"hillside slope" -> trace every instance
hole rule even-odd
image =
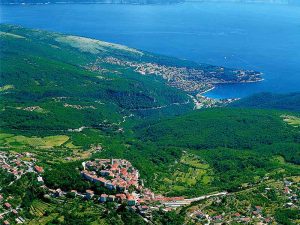
[[[235,107],[248,108],[275,109],[291,111],[300,111],[300,95],[299,91],[294,93],[284,94],[262,93],[256,94],[242,99],[238,101],[231,104],[230,106]]]
[[[288,162],[300,165],[300,133],[299,126],[294,127],[284,120],[282,113],[277,111],[256,110],[250,109],[233,109],[227,108],[217,109],[218,108],[193,112],[179,117],[162,120],[158,122],[148,123],[144,123],[136,128],[139,139],[148,144],[152,143],[161,149],[179,149],[196,155],[209,164],[214,172],[213,181],[206,183],[205,180],[210,179],[211,174],[208,170],[206,176],[199,177],[198,186],[202,188],[197,191],[219,187],[226,188],[233,190],[245,182],[254,182],[254,177],[269,173],[278,166],[274,161],[274,157],[280,155]],[[188,193],[195,191],[197,190],[182,182],[179,186]],[[179,192],[174,188],[170,188],[173,194]],[[298,166],[296,174],[300,172]]]
[[[1,89],[1,127],[22,130],[46,130],[44,131],[74,129],[83,126],[91,126],[96,127],[105,120],[112,124],[120,122],[123,116],[128,115],[130,110],[153,108],[172,105],[173,103],[182,104],[180,110],[187,110],[192,108],[187,95],[182,91],[168,86],[162,81],[150,76],[141,76],[132,69],[103,63],[96,66],[94,64],[99,56],[111,56],[139,58],[144,54],[139,51],[122,46],[98,41],[95,48],[95,41],[88,39],[77,39],[77,37],[71,37],[39,31],[29,30],[13,26],[1,25],[0,29],[1,55],[0,85]],[[73,43],[83,45],[73,47]],[[97,69],[91,69],[94,65]],[[69,40],[74,41],[69,44]]]

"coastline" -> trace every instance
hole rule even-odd
[[[217,87],[214,86],[204,91],[197,93],[201,95],[211,91],[215,89]]]
[[[214,90],[215,89],[217,85],[237,84],[255,83],[261,82],[265,80],[266,79],[262,78],[261,79],[253,81],[249,80],[251,81],[245,81],[235,82],[231,81],[233,82],[216,83],[212,83],[214,86],[204,91],[197,93],[201,95],[202,95],[209,92]]]
[[[233,81],[219,82],[211,83],[211,84],[215,85],[219,85],[234,84],[238,84],[253,83],[257,83],[261,82],[265,80],[264,78],[259,78],[261,79],[255,80],[239,81]]]
[[[213,87],[208,89],[205,91],[199,92],[198,95],[203,97],[206,98],[214,100],[230,100],[234,99],[237,100],[243,98],[241,97],[216,97],[206,96],[207,93],[211,92],[217,88],[217,86],[221,86],[234,85],[252,83],[257,83],[261,82],[265,80],[266,79],[262,78],[258,80],[249,81],[235,82],[217,83],[213,83],[214,86]],[[263,73],[259,74],[262,75]]]

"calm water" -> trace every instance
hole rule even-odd
[[[1,23],[9,23],[22,25],[27,27],[38,28],[90,37],[123,44],[145,50],[211,64],[259,70],[265,73],[265,81],[260,83],[237,85],[222,85],[206,95],[216,97],[241,97],[261,91],[283,92],[300,91],[300,7],[284,5],[217,3],[185,3],[177,5],[151,6],[86,4],[62,5],[0,6]]]

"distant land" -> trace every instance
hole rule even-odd
[[[283,4],[291,4],[295,5],[300,4],[300,0],[0,0],[0,4],[68,4],[72,3],[99,4],[142,4],[140,5],[149,4],[170,4],[188,2],[227,2],[248,3],[262,3]]]

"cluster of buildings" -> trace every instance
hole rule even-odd
[[[179,201],[185,199],[182,197],[167,197],[160,195],[155,195],[149,188],[144,188],[143,181],[139,179],[139,171],[133,167],[131,163],[124,159],[97,159],[94,161],[88,161],[83,163],[84,170],[80,174],[87,180],[101,185],[106,188],[110,190],[114,190],[119,194],[113,195],[115,196],[103,194],[102,199],[100,196],[100,201],[102,202],[118,200],[123,202],[125,199],[130,200],[130,205],[136,205],[132,202],[156,202]]]
[[[13,208],[11,204],[7,201],[11,199],[11,197],[8,197],[6,200],[0,193],[0,205],[1,203],[0,210],[0,220],[4,225],[8,225],[11,224],[11,218],[15,218],[15,220],[14,225],[16,221],[18,224],[26,222],[25,221],[25,219],[19,215],[19,209],[15,208]]]
[[[222,67],[213,67],[205,69],[196,68],[198,69],[184,67],[168,66],[155,63],[143,62],[127,61],[113,57],[109,57],[102,59],[102,62],[120,66],[130,67],[134,69],[134,71],[142,75],[156,75],[160,76],[167,81],[168,85],[185,91],[191,93],[198,93],[193,99],[192,97],[196,109],[202,108],[206,108],[226,105],[237,99],[223,99],[221,100],[204,97],[202,94],[211,90],[213,90],[216,84],[229,83],[257,82],[262,80],[261,76],[262,74],[258,72],[250,70],[241,70],[227,71]],[[93,66],[93,72],[95,69]]]
[[[203,221],[211,223],[211,222],[216,223],[222,223],[223,221],[223,216],[221,215],[210,216],[210,215],[205,213],[201,211],[196,211],[195,213],[194,211],[195,217],[198,221]]]
[[[244,200],[244,206],[238,211],[231,211],[225,210],[222,212],[216,212],[211,208],[202,208],[201,210],[197,209],[190,214],[190,217],[196,222],[204,223],[221,224],[225,222],[231,222],[245,224],[255,224],[259,225],[270,224],[277,224],[276,218],[274,216],[270,211],[273,206],[272,204],[258,205],[252,205],[251,202],[247,202],[247,200]],[[300,204],[299,200],[300,194],[300,187],[298,182],[294,182],[285,178],[283,181],[277,182],[273,184],[269,184],[260,194],[267,199],[275,195],[279,198],[280,204],[275,204],[274,207],[276,212],[276,208],[299,210],[300,208]],[[220,198],[213,198],[212,202],[222,205],[223,204]],[[237,198],[233,197],[229,201],[233,204],[235,204],[235,201],[241,201]],[[224,208],[228,207],[226,202],[224,206]],[[265,177],[264,180],[268,180],[268,177]]]
[[[251,224],[253,223],[258,224],[269,224],[274,221],[273,220],[273,219],[268,217],[264,217],[262,214],[262,207],[260,206],[255,206],[254,208],[249,211],[251,211],[249,215],[245,215],[238,212],[233,213],[229,215],[226,215],[225,213],[212,216],[199,210],[195,212],[194,211],[194,216],[197,221],[208,223],[217,224],[215,225],[220,224],[220,225],[226,222],[233,221],[231,222]]]
[[[233,214],[232,219],[233,220],[242,223],[248,223],[265,224],[271,224],[269,223],[273,222],[273,218],[269,217],[265,217],[263,213],[263,207],[261,206],[253,206],[255,207],[251,207],[249,211],[246,215],[243,215],[237,212]]]
[[[16,153],[14,154],[0,151],[0,167],[5,171],[10,174],[14,175],[14,179],[11,183],[20,178],[24,174],[28,172],[34,172],[39,174],[43,172],[43,168],[39,166],[35,165],[36,160],[32,154],[27,152],[21,153]],[[25,219],[19,215],[19,208],[14,208],[9,202],[14,197],[8,196],[4,197],[0,192],[0,220],[3,224],[8,225],[11,223],[12,218],[14,219],[13,224],[17,223],[18,224],[24,223]],[[38,176],[38,180],[42,180],[40,176]]]
[[[84,170],[80,174],[86,179],[92,182],[100,185],[112,191],[114,191],[119,194],[112,195],[102,194],[99,199],[99,202],[118,202],[122,203],[126,202],[129,206],[136,205],[138,200],[138,195],[133,191],[137,190],[141,190],[143,185],[139,183],[139,172],[133,167],[129,161],[122,159],[97,159],[94,161],[88,161],[83,163]],[[86,190],[86,198],[89,199],[94,196],[94,192],[91,190]]]
[[[17,177],[17,178],[22,176],[25,172],[29,172],[33,171],[35,158],[32,158],[32,154],[27,152],[23,153],[9,154],[6,152],[0,151],[0,167],[8,173],[12,174]],[[26,161],[22,160],[24,158],[30,158],[30,161]]]
[[[102,186],[116,194],[109,194],[103,193],[97,197],[99,203],[114,202],[118,204],[125,204],[129,209],[134,211],[140,214],[145,218],[150,218],[152,209],[145,204],[155,199],[154,193],[148,189],[144,188],[143,183],[139,178],[139,171],[133,167],[129,161],[122,159],[97,159],[94,161],[88,161],[83,163],[84,170],[81,173],[84,178],[94,183]],[[96,197],[96,196],[93,190],[86,190],[84,197],[89,200]],[[77,191],[73,191],[76,195],[80,195],[79,193],[75,193]]]
[[[291,181],[285,180],[282,182],[284,183],[284,187],[283,192],[286,198],[287,198],[287,202],[285,204],[286,207],[289,208],[298,208],[300,211],[300,204],[299,200],[300,194],[300,187],[296,184]]]
[[[33,111],[39,111],[44,110],[39,106],[30,106],[23,108],[23,110],[32,112]]]
[[[105,194],[101,194],[98,200],[100,203],[111,202],[116,202],[121,204],[124,203],[128,205],[129,206],[133,206],[137,204],[138,203],[137,198],[136,196],[129,193],[120,193],[112,195]],[[94,191],[90,190],[86,190],[85,197],[86,199],[90,199],[94,197]]]
[[[84,109],[96,109],[96,107],[92,106],[88,106],[74,105],[66,103],[65,102],[63,106],[66,107],[77,109],[79,110]]]
[[[161,65],[156,63],[128,61],[122,60],[112,57],[108,57],[104,59],[103,58],[103,62],[115,65],[122,66],[127,66],[132,68],[138,73],[142,75],[157,75],[163,77],[163,79],[167,80],[169,85],[190,92],[198,91],[200,90],[202,91],[207,89],[207,86],[212,86],[208,83],[213,83],[219,81],[217,78],[208,78],[207,74],[203,70],[197,69],[190,69],[186,67],[181,67],[169,66]]]
[[[189,92],[202,92],[212,88],[216,84],[223,83],[256,82],[261,80],[261,74],[255,71],[249,70],[240,70],[230,71],[230,77],[225,74],[227,71],[222,67],[216,67],[204,69],[197,68],[197,69],[185,67],[168,66],[155,63],[143,62],[127,61],[112,57],[108,57],[104,59],[103,58],[103,62],[115,65],[132,67],[137,72],[143,75],[147,74],[151,74],[158,75],[162,77],[168,81],[169,85],[183,90]]]
[[[93,161],[88,161],[83,163],[83,169],[81,172],[82,177],[89,181],[102,186],[115,193],[116,194],[108,194],[104,193],[99,196],[95,195],[94,190],[86,190],[86,193],[82,196],[87,199],[91,199],[97,196],[99,203],[114,202],[118,204],[126,204],[129,209],[139,213],[145,218],[150,218],[152,210],[159,210],[162,206],[166,212],[175,208],[167,207],[163,203],[181,201],[185,199],[182,197],[167,197],[160,195],[156,195],[149,189],[144,187],[143,181],[139,179],[139,171],[133,167],[129,161],[122,159],[97,159]],[[76,195],[83,195],[73,191]]]
[[[199,94],[196,95],[196,97],[191,96],[194,103],[196,109],[205,108],[218,107],[222,107],[227,105],[239,99],[237,98],[219,99],[210,98],[203,95],[199,93]]]
[[[111,190],[116,190],[120,192],[125,192],[131,187],[135,189],[139,188],[139,172],[133,167],[129,161],[122,159],[97,159],[99,160],[84,162],[84,169],[81,173],[84,178],[94,183],[98,183]]]

